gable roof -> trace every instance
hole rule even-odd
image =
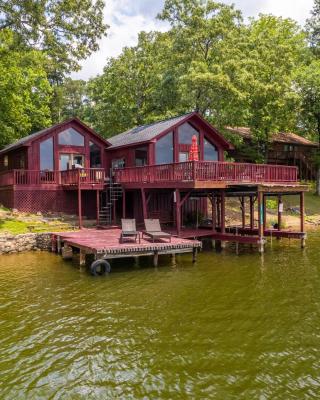
[[[145,125],[140,126],[126,131],[110,138],[107,139],[111,145],[107,150],[112,150],[119,147],[128,146],[151,141],[161,134],[172,129],[181,124],[187,121],[193,117],[197,117],[211,129],[218,136],[224,147],[231,148],[232,146],[220,133],[196,112],[189,113],[174,117],[164,120]]]
[[[292,132],[278,132],[273,135],[270,142],[277,143],[292,144],[313,147],[318,147],[318,144]],[[225,129],[230,132],[234,133],[246,139],[252,139],[252,133],[249,127],[226,127]]]
[[[13,143],[8,145],[1,150],[0,149],[0,154],[2,154],[23,146],[26,146],[36,139],[47,134],[56,129],[73,122],[77,123],[79,125],[86,130],[88,130],[91,134],[95,136],[102,141],[105,142],[106,146],[110,145],[108,141],[95,132],[94,130],[84,123],[78,118],[74,117],[52,126],[41,130],[29,135],[22,138]]]

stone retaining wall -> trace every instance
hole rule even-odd
[[[29,233],[25,234],[16,235],[8,234],[0,235],[0,254],[14,253],[35,250],[51,250],[51,233]]]

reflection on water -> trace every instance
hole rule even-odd
[[[219,253],[208,252],[200,254],[196,265],[192,265],[190,255],[178,257],[176,268],[171,267],[170,258],[162,259],[158,269],[148,267],[148,259],[138,265],[127,261],[114,267],[114,272],[106,278],[93,278],[52,254],[34,253],[0,257],[0,399],[186,399],[299,399],[320,397],[320,285],[319,236],[312,233],[305,251],[300,250],[298,242],[274,241],[262,259],[256,252],[246,251],[237,256],[231,251]]]

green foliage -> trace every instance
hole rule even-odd
[[[41,0],[43,1],[33,0],[24,1],[18,0],[6,0],[0,2],[0,30],[8,29],[15,33],[16,39],[15,45],[19,48],[24,47],[28,49],[37,49],[45,51],[52,62],[52,76],[58,71],[65,72],[71,71],[79,67],[79,60],[84,59],[94,51],[98,49],[98,40],[105,34],[107,26],[103,22],[103,14],[104,2],[101,0],[91,1],[93,0]]]
[[[277,200],[272,199],[268,199],[267,201],[266,199],[266,203],[267,209],[277,210],[278,204]]]
[[[11,31],[3,30],[0,33],[0,121],[1,125],[0,146],[2,146],[34,131],[50,124],[50,113],[49,104],[51,93],[51,88],[47,78],[47,74],[44,66],[46,61],[44,54],[36,50],[23,50],[18,51],[14,49],[14,36]]]
[[[305,36],[295,21],[262,14],[258,20],[252,20],[244,33],[242,67],[246,71],[247,79],[243,81],[243,91],[246,95],[246,99],[243,105],[246,110],[246,125],[250,127],[256,141],[258,151],[262,158],[266,157],[272,133],[294,128],[296,121],[296,113],[298,109],[299,97],[292,83],[295,71],[303,65],[304,58],[308,51]]]
[[[308,33],[309,40],[310,46],[313,52],[316,56],[320,56],[320,0],[314,0],[314,5],[313,9],[311,13],[311,18],[308,19],[306,25],[306,29]]]

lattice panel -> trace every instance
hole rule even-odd
[[[44,190],[36,190],[32,191],[28,190],[16,190],[14,196],[14,207],[20,211],[32,213],[41,212],[45,213],[48,212],[53,212],[57,213],[61,212],[67,214],[78,214],[78,206],[77,191],[51,190],[50,191]],[[82,215],[92,218],[95,218],[96,214],[96,191],[82,191]]]

